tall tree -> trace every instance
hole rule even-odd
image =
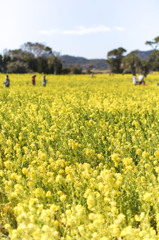
[[[82,67],[81,66],[77,64],[74,64],[70,66],[71,72],[73,74],[82,74]]]
[[[51,73],[54,73],[54,75],[59,74],[62,72],[62,63],[60,59],[61,58],[59,58],[56,56],[52,56],[48,58],[48,65],[50,69]]]
[[[24,43],[21,47],[23,51],[26,51],[33,54],[34,56],[34,57],[38,58],[39,57],[45,57],[47,58],[51,56],[52,55],[53,55],[52,49],[49,47],[44,45],[44,44],[36,42],[37,43],[28,42],[26,43]]]
[[[149,59],[153,68],[153,70],[158,71],[159,71],[159,50],[155,50],[152,52],[153,53],[149,55]]]
[[[24,62],[18,60],[13,62],[12,61],[8,62],[7,67],[7,73],[25,73],[30,72],[29,67],[28,69],[28,64]]]
[[[90,74],[92,69],[93,69],[94,66],[92,64],[88,64],[86,68],[86,71],[89,75]]]
[[[0,71],[3,72],[16,72],[14,73],[30,72],[51,73],[58,74],[62,72],[62,63],[60,59],[59,54],[58,52],[53,52],[51,48],[40,43],[36,43],[28,42],[22,45],[20,49],[10,50],[5,49],[3,55],[4,56],[0,56]]]
[[[159,36],[155,37],[157,38],[153,38],[155,39],[151,41],[146,41],[145,44],[150,46],[154,49],[152,50],[156,50],[158,48],[159,44]]]
[[[13,50],[9,50],[5,52],[5,55],[10,57],[13,61],[18,59],[18,60],[22,59],[20,60],[24,60],[28,58],[32,58],[35,56],[31,53],[26,51],[24,51],[21,49],[17,49]]]
[[[0,72],[4,71],[3,70],[3,58],[1,54],[0,56]]]
[[[124,48],[120,47],[118,49],[114,49],[108,52],[107,57],[106,63],[108,63],[110,67],[112,73],[121,73],[122,71],[121,67],[121,63],[123,58],[123,54],[127,51]]]
[[[122,66],[125,72],[126,71],[131,71],[131,72],[134,76],[137,72],[141,64],[140,58],[138,56],[138,51],[132,51],[132,52],[123,58],[122,62]]]
[[[5,51],[5,56],[9,57],[10,59],[9,63],[7,65],[7,70],[8,68],[10,72],[12,68],[14,71],[12,72],[18,72],[18,68],[19,69],[21,73],[22,70],[20,69],[23,69],[23,72],[35,72],[37,71],[37,60],[32,53],[25,51],[21,49],[17,49],[15,50],[11,50]],[[10,62],[13,62],[13,64],[10,64]],[[15,63],[15,68],[14,66]],[[19,68],[18,66],[19,64]],[[25,71],[24,70],[25,68]],[[7,71],[8,73],[8,70]]]
[[[139,73],[144,75],[145,78],[150,71],[151,69],[152,71],[152,64],[150,59],[146,60],[147,59],[140,60],[141,64],[139,66]]]
[[[7,71],[7,66],[8,64],[11,60],[10,56],[4,55],[3,57],[1,69],[2,69],[2,72],[6,73]]]
[[[146,41],[145,44],[151,46],[153,50],[152,54],[149,56],[149,58],[152,64],[153,68],[153,70],[154,70],[158,71],[159,69],[159,52],[158,48],[159,44],[159,36],[155,37],[152,41]]]
[[[48,67],[48,63],[46,58],[44,57],[40,57],[36,60],[38,61],[37,68],[37,72],[42,73],[49,73]]]

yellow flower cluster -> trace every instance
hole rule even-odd
[[[147,78],[148,86],[132,86],[131,75],[96,75],[93,81],[89,75],[73,76],[47,76],[48,81],[46,88],[42,86],[42,75],[37,74],[37,81],[35,86],[31,86],[31,74],[10,74],[10,88],[5,89],[1,83],[0,100],[0,238],[15,240],[50,240],[54,239],[61,240],[83,239],[104,240],[123,239],[127,240],[142,239],[159,239],[159,116],[159,98],[158,89],[155,83],[158,75],[149,75]],[[5,76],[0,73],[0,77],[2,84]]]

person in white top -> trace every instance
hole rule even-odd
[[[137,80],[136,76],[134,74],[133,76],[132,80],[133,78],[133,83],[134,85],[138,85],[139,83]]]
[[[144,76],[140,74],[138,78],[140,86],[141,84],[145,84],[144,77]]]

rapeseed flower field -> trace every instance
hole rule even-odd
[[[158,74],[147,75],[147,86],[133,86],[131,75],[97,75],[93,78],[89,75],[76,75],[60,76],[46,75],[47,83],[46,87],[41,86],[43,75],[37,74],[35,87],[31,85],[31,74],[10,74],[10,87],[6,89],[3,85],[5,75],[0,73],[0,205],[0,239],[23,240],[90,240],[105,240],[122,239],[126,240],[151,239],[159,239],[159,95],[159,88],[156,84],[159,78]]]

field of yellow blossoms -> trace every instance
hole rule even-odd
[[[0,239],[24,240],[118,240],[159,239],[159,88],[156,84],[159,80],[159,73],[146,76],[147,86],[132,86],[132,75],[96,75],[92,79],[90,75],[46,76],[47,82],[46,88],[42,86],[43,75],[37,74],[35,87],[31,85],[31,74],[20,75],[16,74],[10,74],[10,88],[4,88],[5,75],[0,73]]]

